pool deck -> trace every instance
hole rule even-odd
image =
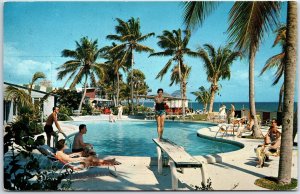
[[[215,190],[224,191],[232,190],[239,191],[267,190],[254,185],[254,181],[260,177],[271,176],[277,177],[278,171],[279,157],[271,157],[269,162],[266,163],[266,167],[262,168],[256,168],[256,156],[253,149],[264,140],[239,138],[232,136],[225,137],[217,137],[217,139],[224,139],[237,142],[244,144],[244,148],[236,151],[214,155],[202,156],[195,156],[195,158],[204,163],[206,178],[210,178],[212,183],[211,187]],[[102,169],[104,173],[96,175],[73,180],[72,186],[72,190],[97,191],[126,191],[131,190],[158,191],[171,190],[171,177],[169,167],[164,167],[162,175],[159,175],[157,171],[157,159],[154,157],[139,157],[113,156],[122,164],[117,166],[117,177],[113,177],[107,173],[106,169]],[[201,174],[199,169],[186,169],[184,173],[180,175],[180,180],[179,185],[180,190],[189,190],[194,188],[190,185],[196,185],[201,186]],[[294,147],[293,152],[292,165],[292,178],[298,178],[298,147]],[[203,128],[198,130],[198,135],[213,138],[214,138],[218,128],[216,127]],[[77,132],[79,130],[74,126],[60,122],[63,129],[67,135]],[[96,117],[88,116],[90,117],[78,117],[73,120],[81,121],[97,120]],[[267,132],[267,128],[263,128],[263,134]],[[122,120],[131,120],[125,117]]]

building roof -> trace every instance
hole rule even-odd
[[[3,83],[10,86],[13,86],[18,88],[27,89],[25,90],[29,89],[27,87],[15,84],[6,82]],[[57,96],[59,95],[53,94],[49,92],[40,91],[35,89],[32,89],[32,91],[37,92],[43,94],[48,94],[53,96]]]

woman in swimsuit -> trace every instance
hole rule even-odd
[[[165,109],[165,104],[167,100],[167,98],[164,98],[163,95],[163,89],[161,88],[157,90],[157,94],[158,94],[155,98],[155,115],[157,123],[157,126],[158,140],[162,139],[163,132],[164,128],[164,124],[166,112]]]

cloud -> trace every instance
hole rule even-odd
[[[17,44],[11,43],[9,44],[4,44],[4,65],[3,67],[4,71],[3,76],[4,74],[4,81],[17,84],[25,84],[29,83],[32,78],[33,74],[38,71],[42,72],[46,75],[46,79],[50,80],[53,82],[56,78],[56,76],[57,72],[56,72],[54,64],[50,61],[41,61],[34,59],[33,60],[30,56],[26,57],[26,52],[17,49]]]

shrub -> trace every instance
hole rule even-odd
[[[9,151],[13,154],[4,157],[4,188],[8,190],[16,190],[20,191],[35,190],[61,190],[66,188],[59,187],[59,185],[63,179],[73,172],[67,171],[64,173],[57,175],[56,170],[50,169],[46,171],[41,170],[40,163],[37,158],[35,158],[31,151],[36,148],[37,142],[29,135],[24,132],[14,133],[20,129],[13,128],[21,125],[16,123],[11,126],[6,127],[5,130],[6,133],[4,137],[4,155]],[[21,137],[23,133],[25,136]]]
[[[211,186],[212,183],[210,178],[208,179],[207,180],[207,184],[206,185],[202,182],[201,181],[201,186],[197,186],[197,185],[194,187],[196,191],[197,190],[207,190],[205,191],[209,190],[213,190],[213,188]]]

